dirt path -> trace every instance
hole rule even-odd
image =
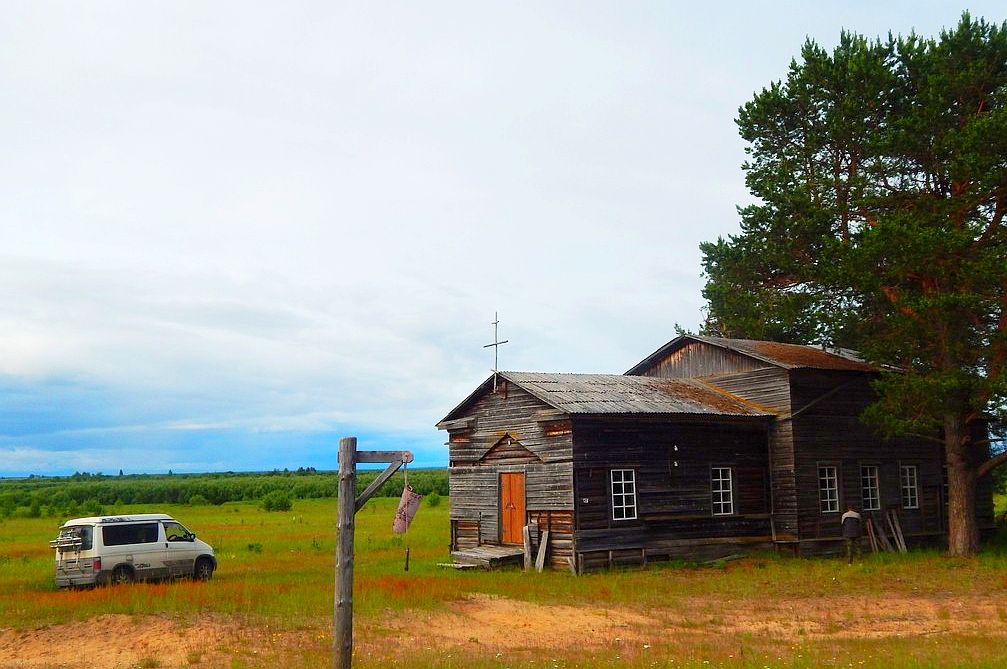
[[[472,644],[494,649],[542,648],[549,649],[605,645],[615,639],[635,639],[645,635],[647,630],[660,626],[660,621],[650,616],[622,608],[604,608],[584,606],[544,605],[485,595],[473,595],[450,606],[450,611],[396,617],[383,626],[383,631],[431,648]]]
[[[888,596],[881,599],[838,597],[756,601],[714,597],[693,598],[673,608],[641,611],[624,607],[545,605],[483,595],[473,595],[440,611],[395,613],[380,621],[361,620],[356,637],[358,648],[365,653],[371,648],[405,655],[409,648],[454,649],[475,653],[517,651],[575,650],[628,642],[640,645],[671,640],[684,641],[743,635],[781,642],[892,638],[952,634],[1007,638],[1007,603],[990,597]],[[82,657],[93,669],[120,669],[140,667],[229,666],[232,657],[239,654],[251,664],[275,665],[276,660],[312,646],[315,653],[327,653],[329,619],[320,619],[309,630],[281,631],[216,614],[181,620],[160,616],[134,617],[116,614],[28,631],[0,630],[0,668],[34,669],[81,666]]]
[[[113,669],[141,667],[227,666],[232,654],[229,649],[263,644],[263,635],[260,630],[229,621],[221,616],[205,616],[189,621],[177,621],[164,616],[105,615],[86,621],[55,625],[27,631],[0,630],[0,668],[93,667],[97,669]]]
[[[413,629],[412,635],[429,647],[478,645],[499,650],[527,648],[569,648],[605,645],[617,641],[638,641],[642,643],[668,637],[717,636],[752,634],[782,641],[826,639],[908,637],[932,634],[955,633],[1007,637],[1007,602],[987,597],[956,598],[887,596],[880,600],[852,597],[841,597],[734,601],[725,597],[693,598],[683,607],[642,611],[619,607],[560,606],[535,604],[477,594],[451,607],[451,611],[428,614],[418,621],[414,618],[394,622],[386,628],[402,635]]]

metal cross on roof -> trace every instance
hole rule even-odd
[[[498,327],[499,323],[498,312],[495,312],[494,316],[495,320],[491,323],[494,327],[494,342],[490,344],[484,345],[484,348],[494,347],[494,365],[492,370],[493,374],[493,389],[496,390],[497,386],[498,364],[498,358],[499,346],[503,344],[509,343],[509,340],[499,341],[498,334]]]

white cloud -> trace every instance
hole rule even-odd
[[[68,378],[117,391],[124,407],[158,407],[156,424],[279,430],[367,429],[441,442],[432,425],[489,373],[492,313],[502,314],[503,368],[620,372],[673,336],[673,323],[695,328],[701,319],[699,242],[737,229],[736,205],[745,200],[742,147],[731,118],[753,91],[780,77],[808,33],[832,45],[842,25],[871,34],[916,27],[927,33],[957,20],[957,9],[904,3],[884,8],[738,5],[720,12],[657,3],[600,5],[426,4],[420,7],[310,3],[272,8],[244,3],[32,4],[9,6],[0,33],[0,144],[0,374],[23,380]],[[974,7],[994,20],[1002,8]]]

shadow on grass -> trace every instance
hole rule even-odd
[[[1007,557],[1007,521],[1002,517],[1000,517],[994,534],[984,541],[981,548],[983,554],[1001,557]]]

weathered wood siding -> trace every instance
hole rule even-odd
[[[788,420],[775,420],[771,426],[769,434],[769,465],[771,470],[772,490],[771,504],[776,538],[781,541],[792,541],[797,539],[797,485],[796,481],[792,423]],[[752,403],[763,409],[775,412],[782,417],[789,416],[791,409],[790,379],[787,369],[772,367],[743,373],[722,375],[702,380]]]
[[[489,392],[473,404],[465,413],[465,417],[474,419],[472,428],[451,429],[449,441],[449,458],[452,466],[474,465],[505,437],[511,437],[543,462],[550,463],[570,461],[572,448],[572,435],[561,431],[553,435],[546,435],[546,428],[550,423],[540,422],[541,413],[551,411],[548,405],[518,387],[505,381],[501,381],[496,392]]]
[[[916,438],[884,439],[858,418],[874,397],[870,375],[802,369],[792,371],[793,424],[798,488],[798,523],[803,553],[810,553],[833,549],[841,535],[840,517],[850,502],[859,510],[863,509],[862,467],[868,465],[878,466],[881,509],[897,509],[903,533],[909,538],[939,537],[946,528],[943,510],[943,449],[938,442]],[[821,511],[819,485],[819,466],[837,466],[839,479],[840,509],[834,513]],[[919,508],[910,510],[902,507],[901,465],[917,466]],[[881,520],[883,512],[864,512]]]
[[[703,342],[691,342],[653,365],[650,369],[643,371],[643,375],[667,378],[699,378],[761,408],[785,415],[791,411],[789,376],[787,370],[747,356]],[[774,423],[769,435],[769,466],[771,470],[773,523],[776,537],[782,541],[797,540],[797,487],[795,472],[792,426],[789,421]]]
[[[690,342],[656,362],[648,369],[640,371],[638,375],[665,378],[694,378],[714,376],[744,371],[750,371],[770,367],[769,363],[716,346],[701,342]]]
[[[499,472],[493,467],[449,467],[450,517],[454,525],[455,543],[451,549],[466,548],[484,543],[499,543]]]
[[[531,524],[534,529],[535,542],[536,546],[546,530],[550,532],[547,560],[550,565],[557,568],[568,568],[569,560],[573,554],[573,528],[574,524],[572,511],[530,511],[529,515]]]
[[[741,545],[770,545],[770,536],[766,430],[764,424],[747,425],[624,418],[574,418],[573,427],[576,448],[574,454],[576,521],[574,540],[579,566],[587,569],[608,564],[637,563],[673,556],[695,557],[736,552]],[[611,469],[632,469],[635,473],[638,509],[637,520],[612,520]],[[711,470],[713,466],[733,468],[735,514],[728,516],[712,515]]]
[[[571,551],[572,531],[563,528],[573,522],[572,431],[555,420],[548,405],[512,384],[502,381],[495,392],[489,392],[471,406],[464,417],[472,419],[470,425],[449,430],[449,483],[451,498],[452,548],[458,550],[481,544],[497,544],[500,540],[499,478],[502,472],[525,473],[525,502],[529,524],[543,520],[557,528],[550,535],[550,561],[564,564]]]

